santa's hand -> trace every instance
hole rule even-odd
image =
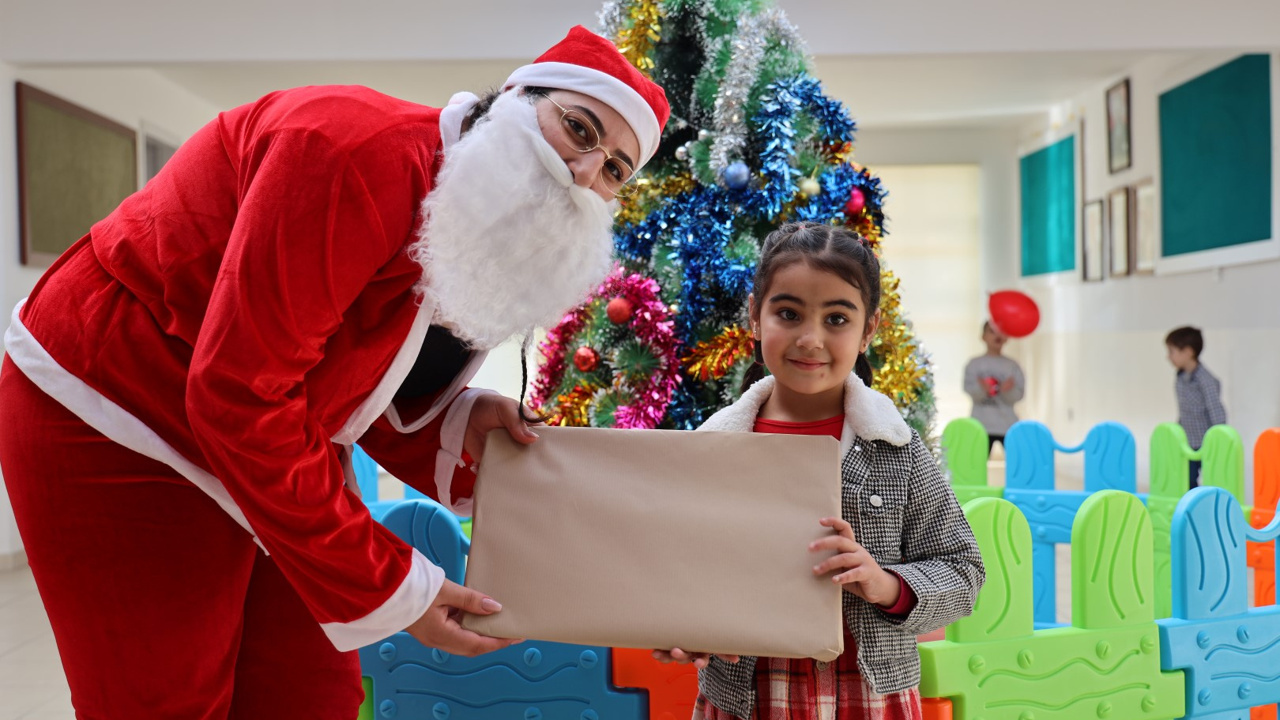
[[[471,411],[464,440],[464,450],[474,461],[479,462],[483,454],[485,438],[490,431],[505,427],[516,442],[527,445],[535,441],[538,436],[531,431],[520,415],[518,401],[493,393],[487,393],[476,399]]]
[[[447,580],[446,579],[435,599],[424,614],[405,630],[424,645],[456,655],[471,657],[505,648],[521,641],[488,637],[462,628],[459,621],[463,612],[479,615],[489,615],[501,611],[501,606],[491,598]]]
[[[699,669],[703,668],[709,663],[711,654],[707,653],[688,652],[678,648],[673,648],[669,651],[654,650],[652,654],[655,659],[663,663],[693,664]],[[724,655],[716,654],[724,662],[735,663],[739,662],[739,655]]]

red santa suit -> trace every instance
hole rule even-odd
[[[419,207],[439,170],[446,137],[456,138],[462,108],[448,114],[357,87],[286,90],[222,115],[184,144],[165,170],[60,258],[15,313],[5,341],[11,361],[41,390],[115,443],[165,464],[201,490],[265,549],[336,648],[349,651],[400,630],[421,616],[443,580],[442,571],[370,519],[344,477],[343,448],[356,442],[422,492],[439,499],[435,475],[443,425],[454,412],[453,458],[459,455],[467,411],[456,399],[484,355],[477,352],[464,371],[414,418],[400,418],[390,400],[413,364],[432,317],[432,308],[412,291],[423,270],[404,251],[414,237]],[[451,497],[469,497],[472,476],[463,468]],[[447,491],[454,462],[439,479]]]
[[[15,511],[81,714],[134,702],[143,717],[262,717],[275,706],[279,717],[342,717],[362,694],[354,649],[398,632],[422,616],[444,580],[442,571],[369,518],[350,473],[349,446],[357,442],[378,462],[421,491],[466,514],[474,478],[462,461],[462,439],[476,391],[464,389],[485,355],[476,351],[450,384],[432,396],[397,406],[391,400],[413,366],[435,313],[431,299],[414,290],[424,268],[405,251],[416,239],[422,205],[471,105],[435,109],[399,100],[362,87],[311,87],[279,92],[221,115],[182,146],[163,171],[58,259],[12,316],[0,393],[12,426],[0,436],[0,454]],[[120,633],[145,626],[159,639],[119,655]],[[645,160],[656,147],[661,122],[643,141]],[[208,663],[173,663],[173,658],[205,653]],[[105,673],[115,662],[130,665],[125,675]]]

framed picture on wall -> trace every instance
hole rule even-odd
[[[140,123],[138,134],[139,141],[138,146],[139,154],[140,186],[144,185],[158,174],[159,170],[164,166],[176,151],[181,142],[172,134],[143,119]]]
[[[123,199],[138,189],[137,135],[134,130],[72,103],[23,83],[16,83],[18,159],[18,181],[21,237],[20,258],[24,265],[48,266],[64,251],[86,234],[92,225],[115,209]]]
[[[1106,90],[1109,172],[1113,174],[1132,167],[1130,115],[1130,82],[1128,77]]]
[[[1083,210],[1083,241],[1082,245],[1083,261],[1083,278],[1087,283],[1103,280],[1105,220],[1103,201],[1098,200],[1085,203]]]
[[[1130,275],[1131,242],[1130,229],[1130,194],[1128,186],[1112,190],[1108,195],[1108,234],[1110,241],[1110,275],[1113,277]]]
[[[1134,271],[1138,274],[1153,274],[1160,249],[1159,239],[1156,233],[1156,220],[1158,209],[1156,201],[1156,192],[1153,180],[1149,178],[1135,185],[1133,193],[1134,200],[1133,219],[1135,255],[1134,262]]]

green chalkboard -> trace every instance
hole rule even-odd
[[[1075,136],[1073,135],[1043,149],[1020,158],[1021,196],[1021,273],[1023,277],[1049,273],[1074,270],[1076,221],[1075,202]]]
[[[1245,55],[1167,91],[1159,97],[1162,204],[1162,256],[1167,257],[1270,239],[1272,234],[1273,167],[1272,160],[1271,57],[1265,54]]]
[[[138,188],[136,131],[23,83],[16,83],[20,204],[22,233],[21,262],[31,265],[48,265],[87,232],[93,224],[107,215]]]

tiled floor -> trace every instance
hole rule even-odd
[[[53,635],[29,569],[24,568],[13,571],[0,571],[0,720],[74,720],[69,691],[58,657]],[[1069,548],[1058,547],[1058,604],[1060,621],[1068,621],[1070,604]],[[1003,485],[1004,462],[991,462],[991,482],[995,485]],[[402,492],[394,480],[380,484],[380,495],[385,498],[397,496]],[[1080,485],[1078,480],[1063,478],[1061,485],[1068,487]]]
[[[52,632],[29,569],[22,569],[0,572],[0,720],[74,720],[69,691],[58,656]]]

